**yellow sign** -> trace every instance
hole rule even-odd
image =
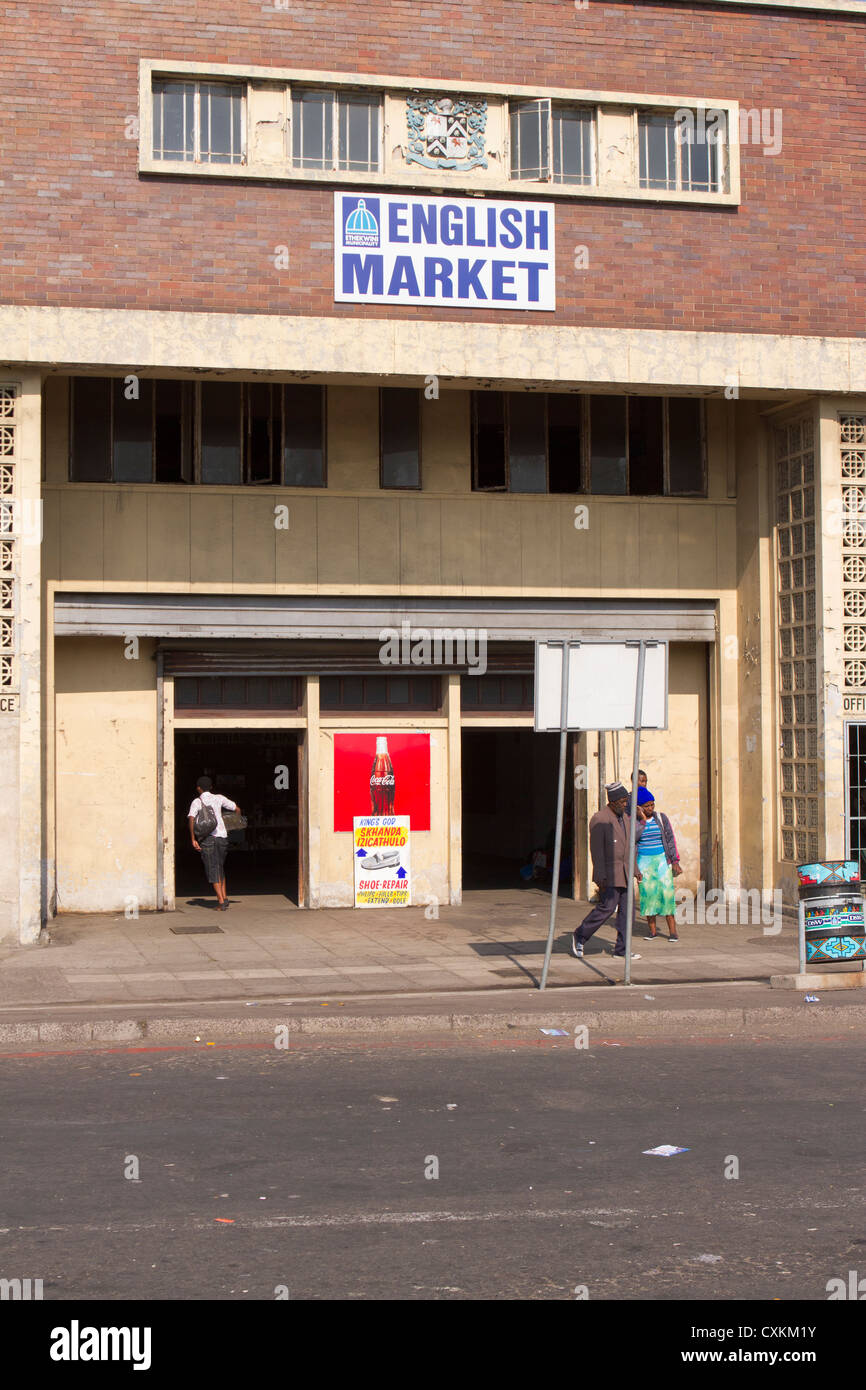
[[[382,907],[409,906],[411,901],[410,848],[410,817],[370,817],[354,817],[353,840],[355,907]]]

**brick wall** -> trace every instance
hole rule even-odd
[[[0,61],[0,301],[5,304],[436,318],[438,309],[335,305],[332,298],[332,194],[329,188],[138,176],[136,141],[125,139],[125,119],[137,112],[139,57],[404,74],[440,78],[738,99],[746,107],[782,108],[783,151],[769,158],[758,145],[742,146],[742,204],[739,209],[561,200],[557,206],[557,315],[477,310],[441,310],[442,316],[506,322],[864,336],[866,320],[862,208],[866,169],[866,22],[852,16],[656,3],[550,3],[407,0],[297,0],[288,11],[240,0],[228,7],[211,0],[85,0],[72,6],[33,0],[5,7]],[[289,270],[274,270],[272,252],[282,242],[292,248]],[[572,269],[577,245],[589,247],[589,269]]]

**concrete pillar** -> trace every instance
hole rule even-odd
[[[41,378],[38,372],[0,375],[0,631],[0,801],[5,806],[0,854],[0,941],[32,945],[38,938],[42,921],[42,786],[41,607]]]
[[[823,853],[825,858],[844,858],[846,845],[845,749],[845,722],[843,708],[844,679],[843,548],[842,544],[843,514],[839,411],[835,403],[822,399],[817,432],[815,483],[816,487],[816,586],[819,597],[816,663],[819,699],[818,710],[818,752],[823,781],[822,791],[824,835]],[[863,415],[863,398],[856,398],[843,407],[847,415]]]
[[[450,906],[459,906],[462,902],[462,767],[460,674],[454,673],[447,676],[446,709],[448,720],[447,738],[448,752],[448,792],[449,846],[448,861]]]
[[[306,682],[306,711],[307,723],[305,745],[306,773],[304,780],[306,788],[306,815],[303,806],[299,804],[299,818],[304,822],[306,879],[305,906],[312,909],[320,907],[321,859],[321,817],[320,722],[319,675],[309,675]]]

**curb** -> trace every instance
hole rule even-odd
[[[750,1034],[757,1030],[779,1031],[796,1025],[798,1034],[814,1034],[829,1029],[862,1029],[866,1024],[866,1012],[862,1005],[834,1005],[830,1011],[799,1003],[785,1006],[640,1010],[589,1010],[554,1008],[544,1012],[499,1011],[495,1012],[373,1015],[339,1014],[293,1014],[286,1010],[265,1015],[236,1017],[213,1015],[143,1019],[112,1019],[0,1023],[0,1046],[99,1042],[128,1044],[209,1041],[213,1038],[271,1039],[274,1025],[286,1026],[290,1034],[324,1037],[338,1035],[411,1035],[489,1033],[528,1028],[537,1033],[542,1025],[573,1029],[580,1026],[598,1032],[656,1035],[664,1031],[693,1036],[709,1033]]]

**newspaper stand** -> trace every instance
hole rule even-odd
[[[853,961],[866,962],[866,928],[858,862],[851,860],[834,860],[798,865],[799,897],[799,973],[804,975],[808,967],[832,963]]]

